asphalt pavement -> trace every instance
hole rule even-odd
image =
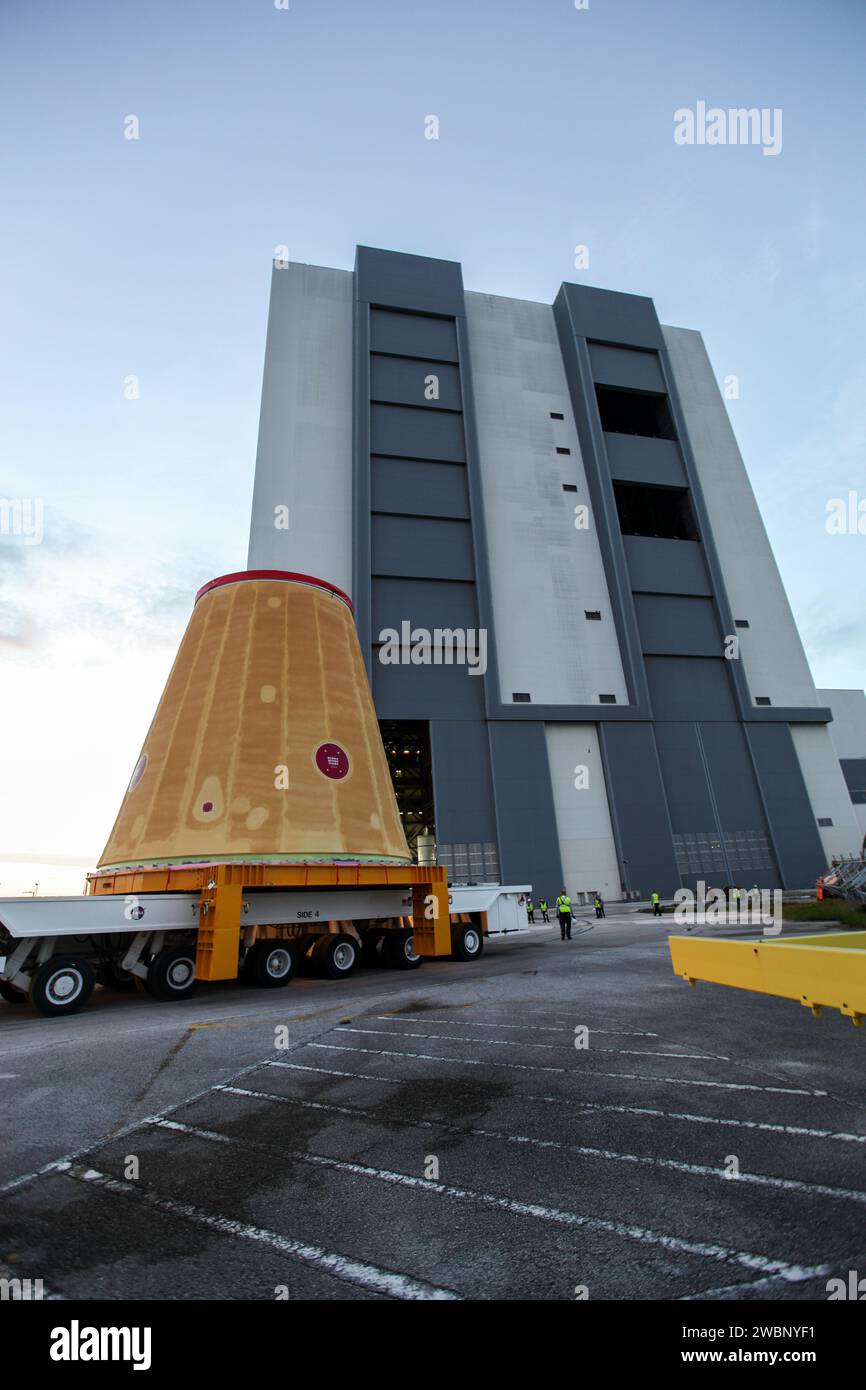
[[[561,942],[556,927],[489,944],[477,963],[427,962],[419,971],[365,970],[345,982],[301,978],[276,992],[212,984],[181,1004],[97,991],[84,1013],[57,1020],[0,1002],[0,1274],[43,1280],[46,1295],[62,1299],[720,1299],[827,1299],[827,1279],[866,1271],[864,1032],[829,1010],[818,1020],[794,1003],[703,984],[691,990],[671,972],[666,922],[627,913],[577,924],[572,942]]]

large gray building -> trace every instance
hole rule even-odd
[[[831,713],[816,690],[723,402],[699,333],[660,325],[651,299],[564,283],[552,306],[466,291],[460,264],[359,246],[354,272],[291,263],[273,272],[248,567],[301,571],[325,578],[351,594],[400,804],[410,835],[428,826],[454,879],[528,883],[551,899],[564,883],[576,897],[597,890],[610,899],[705,882],[795,886],[811,884],[833,855],[857,852],[863,837],[828,729]],[[462,633],[473,661],[460,662]],[[394,633],[406,640],[395,662]],[[436,629],[452,634],[436,649]]]

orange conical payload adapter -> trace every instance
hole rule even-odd
[[[348,597],[332,585],[305,575],[276,571],[248,571],[217,578],[199,591],[190,621],[99,866],[100,870],[185,863],[256,862],[312,862],[411,863],[411,857],[401,824]]]

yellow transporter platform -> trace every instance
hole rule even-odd
[[[88,874],[88,895],[123,895],[130,899],[150,893],[197,892],[196,978],[209,981],[231,979],[237,975],[241,931],[243,927],[243,897],[245,889],[348,889],[403,888],[412,893],[412,925],[415,947],[420,957],[448,956],[453,950],[446,871],[443,867],[410,865],[240,864],[215,863],[208,865],[175,865]],[[327,922],[318,925],[327,931]]]
[[[818,1016],[824,1006],[838,1009],[860,1027],[866,1014],[866,931],[757,940],[722,940],[705,937],[669,937],[669,943],[674,972],[693,986],[700,980],[799,1001]]]

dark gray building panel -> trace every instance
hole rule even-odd
[[[375,650],[372,665],[372,688],[377,714],[380,719],[410,720],[449,719],[484,721],[483,678],[469,675],[466,666],[408,664],[390,665],[381,663],[379,653]]]
[[[374,514],[372,518],[371,570],[374,575],[397,576],[422,579],[470,581],[475,577],[470,523],[463,521]]]
[[[462,406],[459,375],[456,365],[434,362],[429,359],[385,356],[373,353],[371,357],[371,396],[374,401],[402,404],[433,409],[460,410]],[[439,393],[431,397],[430,391]]]
[[[784,886],[793,887],[811,887],[826,868],[826,858],[788,724],[768,723],[744,725]]]
[[[452,462],[465,462],[465,450],[461,415],[421,406],[415,409],[401,406],[373,403],[371,407],[371,453]]]
[[[712,782],[721,828],[726,831],[754,831],[763,835],[769,831],[743,726],[735,722],[717,723],[704,723],[699,726],[706,763]]]
[[[582,338],[615,345],[654,350],[663,349],[664,342],[652,298],[565,283],[560,292],[564,294],[568,303],[575,333]]]
[[[841,759],[840,763],[845,780],[853,801],[855,792],[861,798],[858,804],[862,804],[863,800],[866,800],[866,759]]]
[[[701,720],[735,720],[738,716],[726,668],[729,664],[723,658],[647,656],[646,668],[653,714],[656,720],[690,721]]]
[[[692,541],[631,536],[622,538],[632,590],[650,593],[711,596],[712,589],[700,544]]]
[[[618,348],[590,342],[589,349],[593,378],[596,383],[624,388],[654,392],[665,392],[665,384],[656,352]]]
[[[629,890],[648,896],[653,890],[668,896],[682,885],[673,846],[671,823],[652,726],[648,723],[604,723],[598,725],[607,786],[610,790],[610,814],[622,871]]]
[[[356,250],[356,292],[359,299],[374,305],[453,317],[464,312],[462,271],[459,263],[402,253],[390,252],[359,245]]]
[[[390,512],[408,515],[469,519],[470,515],[466,470],[464,465],[386,457],[372,456],[371,461],[371,506],[374,511]]]
[[[403,621],[411,621],[416,628],[425,628],[432,631],[435,627],[473,629],[478,627],[475,584],[468,582],[436,582],[426,578],[418,580],[376,577],[373,587],[373,632],[375,641],[384,628],[400,629]]]
[[[427,358],[436,362],[456,363],[458,359],[457,338],[453,320],[374,308],[370,309],[370,345],[373,352]]]
[[[656,723],[654,731],[672,829],[676,833],[717,831],[716,816],[707,776],[704,758],[696,724],[687,722],[675,723]]]
[[[674,441],[606,432],[604,436],[611,477],[616,481],[629,481],[661,486],[686,487],[686,479],[678,446]]]
[[[552,790],[549,776],[547,750],[543,723],[490,723],[489,730],[501,870],[504,882],[531,883],[537,896],[545,894],[552,903],[562,886],[562,871]]]
[[[464,721],[440,717],[431,721],[430,736],[434,776],[437,841],[446,844],[497,841],[497,829],[493,798],[489,748],[485,724],[481,721]]]
[[[708,598],[636,593],[634,598],[644,655],[672,655],[718,657],[723,647],[715,610]]]

